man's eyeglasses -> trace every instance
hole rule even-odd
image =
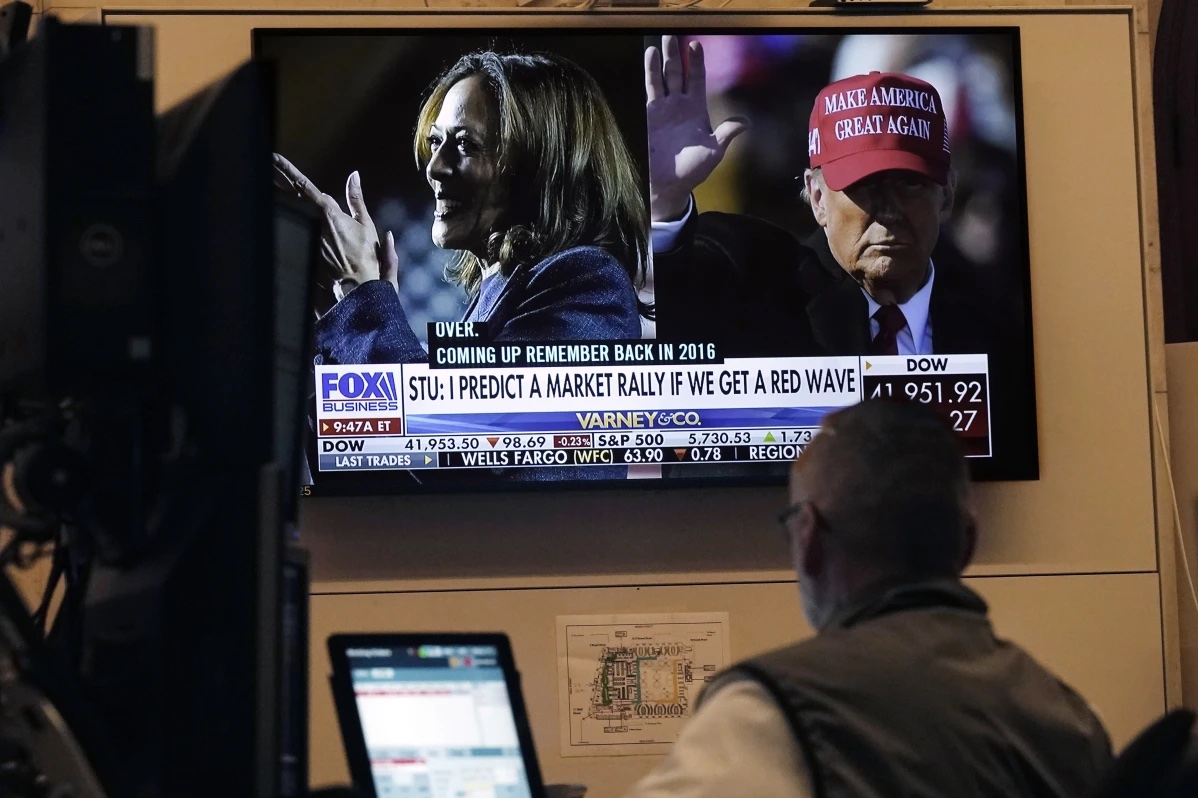
[[[816,525],[828,529],[827,524],[822,514],[810,499],[790,504],[777,515],[776,519],[782,531],[785,540],[789,543],[792,538],[790,520],[805,510],[809,511]]]
[[[789,535],[789,525],[790,519],[805,509],[809,502],[804,501],[792,504],[788,506],[777,515],[776,519],[779,526]]]

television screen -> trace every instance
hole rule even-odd
[[[641,27],[534,27],[524,18],[482,30],[468,14],[427,29],[255,30],[256,55],[275,60],[279,79],[276,184],[323,214],[322,271],[317,279],[308,450],[311,495],[565,486],[777,484],[828,413],[869,397],[931,404],[957,432],[977,479],[1037,479],[1038,472],[1020,92],[1019,37],[1017,28],[781,28],[735,18],[736,28],[674,27],[678,20],[645,14]]]

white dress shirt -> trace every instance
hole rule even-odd
[[[668,755],[627,793],[626,798],[812,798],[814,791],[805,756],[786,718],[765,688],[755,681],[746,678],[729,683],[704,700],[702,707],[686,725]]]
[[[682,229],[694,210],[693,194],[688,200],[687,210],[679,220],[666,222],[651,221],[651,247],[654,253],[668,251],[673,248]]]
[[[898,353],[902,355],[933,355],[932,340],[932,327],[930,319],[930,301],[935,274],[933,264],[929,262],[929,274],[926,283],[905,303],[898,305],[908,323],[896,336]],[[666,252],[674,247],[684,225],[694,211],[693,195],[689,201],[687,210],[678,221],[651,223],[651,244],[654,252]],[[870,341],[879,333],[879,323],[872,317],[880,306],[863,288],[862,291],[868,303]]]
[[[926,283],[907,301],[896,306],[902,311],[908,324],[896,334],[898,355],[933,355],[932,340],[932,325],[929,317],[930,303],[935,274],[933,265],[929,260],[929,273]],[[862,288],[868,307],[871,342],[877,335],[881,326],[872,316],[881,306]]]

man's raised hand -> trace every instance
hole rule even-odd
[[[648,47],[645,56],[645,71],[650,170],[650,211],[653,222],[680,219],[687,209],[691,192],[709,176],[722,159],[731,141],[748,127],[747,120],[734,116],[712,129],[707,102],[704,56],[701,44],[694,40],[688,45],[689,65],[684,65],[677,36],[665,35],[662,39],[662,48]]]

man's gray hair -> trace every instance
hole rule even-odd
[[[804,178],[800,178],[802,185],[799,194],[801,200],[809,206],[813,203]],[[948,180],[945,186],[945,190],[955,190],[957,179],[957,175],[955,170],[950,168],[948,175]],[[821,186],[825,186],[822,174],[822,167],[815,167],[810,170],[812,176]]]
[[[805,178],[800,178],[802,185],[799,196],[806,205],[811,205],[812,199],[807,187]],[[813,178],[823,186],[822,167],[815,167],[810,170]]]
[[[921,404],[891,400],[868,400],[833,414],[824,421],[825,429],[810,445],[811,462],[803,465],[802,458],[794,476],[802,493],[812,500],[828,527],[828,545],[839,546],[848,556],[895,573],[921,578],[957,576],[964,561],[967,529],[973,522],[969,506],[969,473],[957,437],[945,421]]]

